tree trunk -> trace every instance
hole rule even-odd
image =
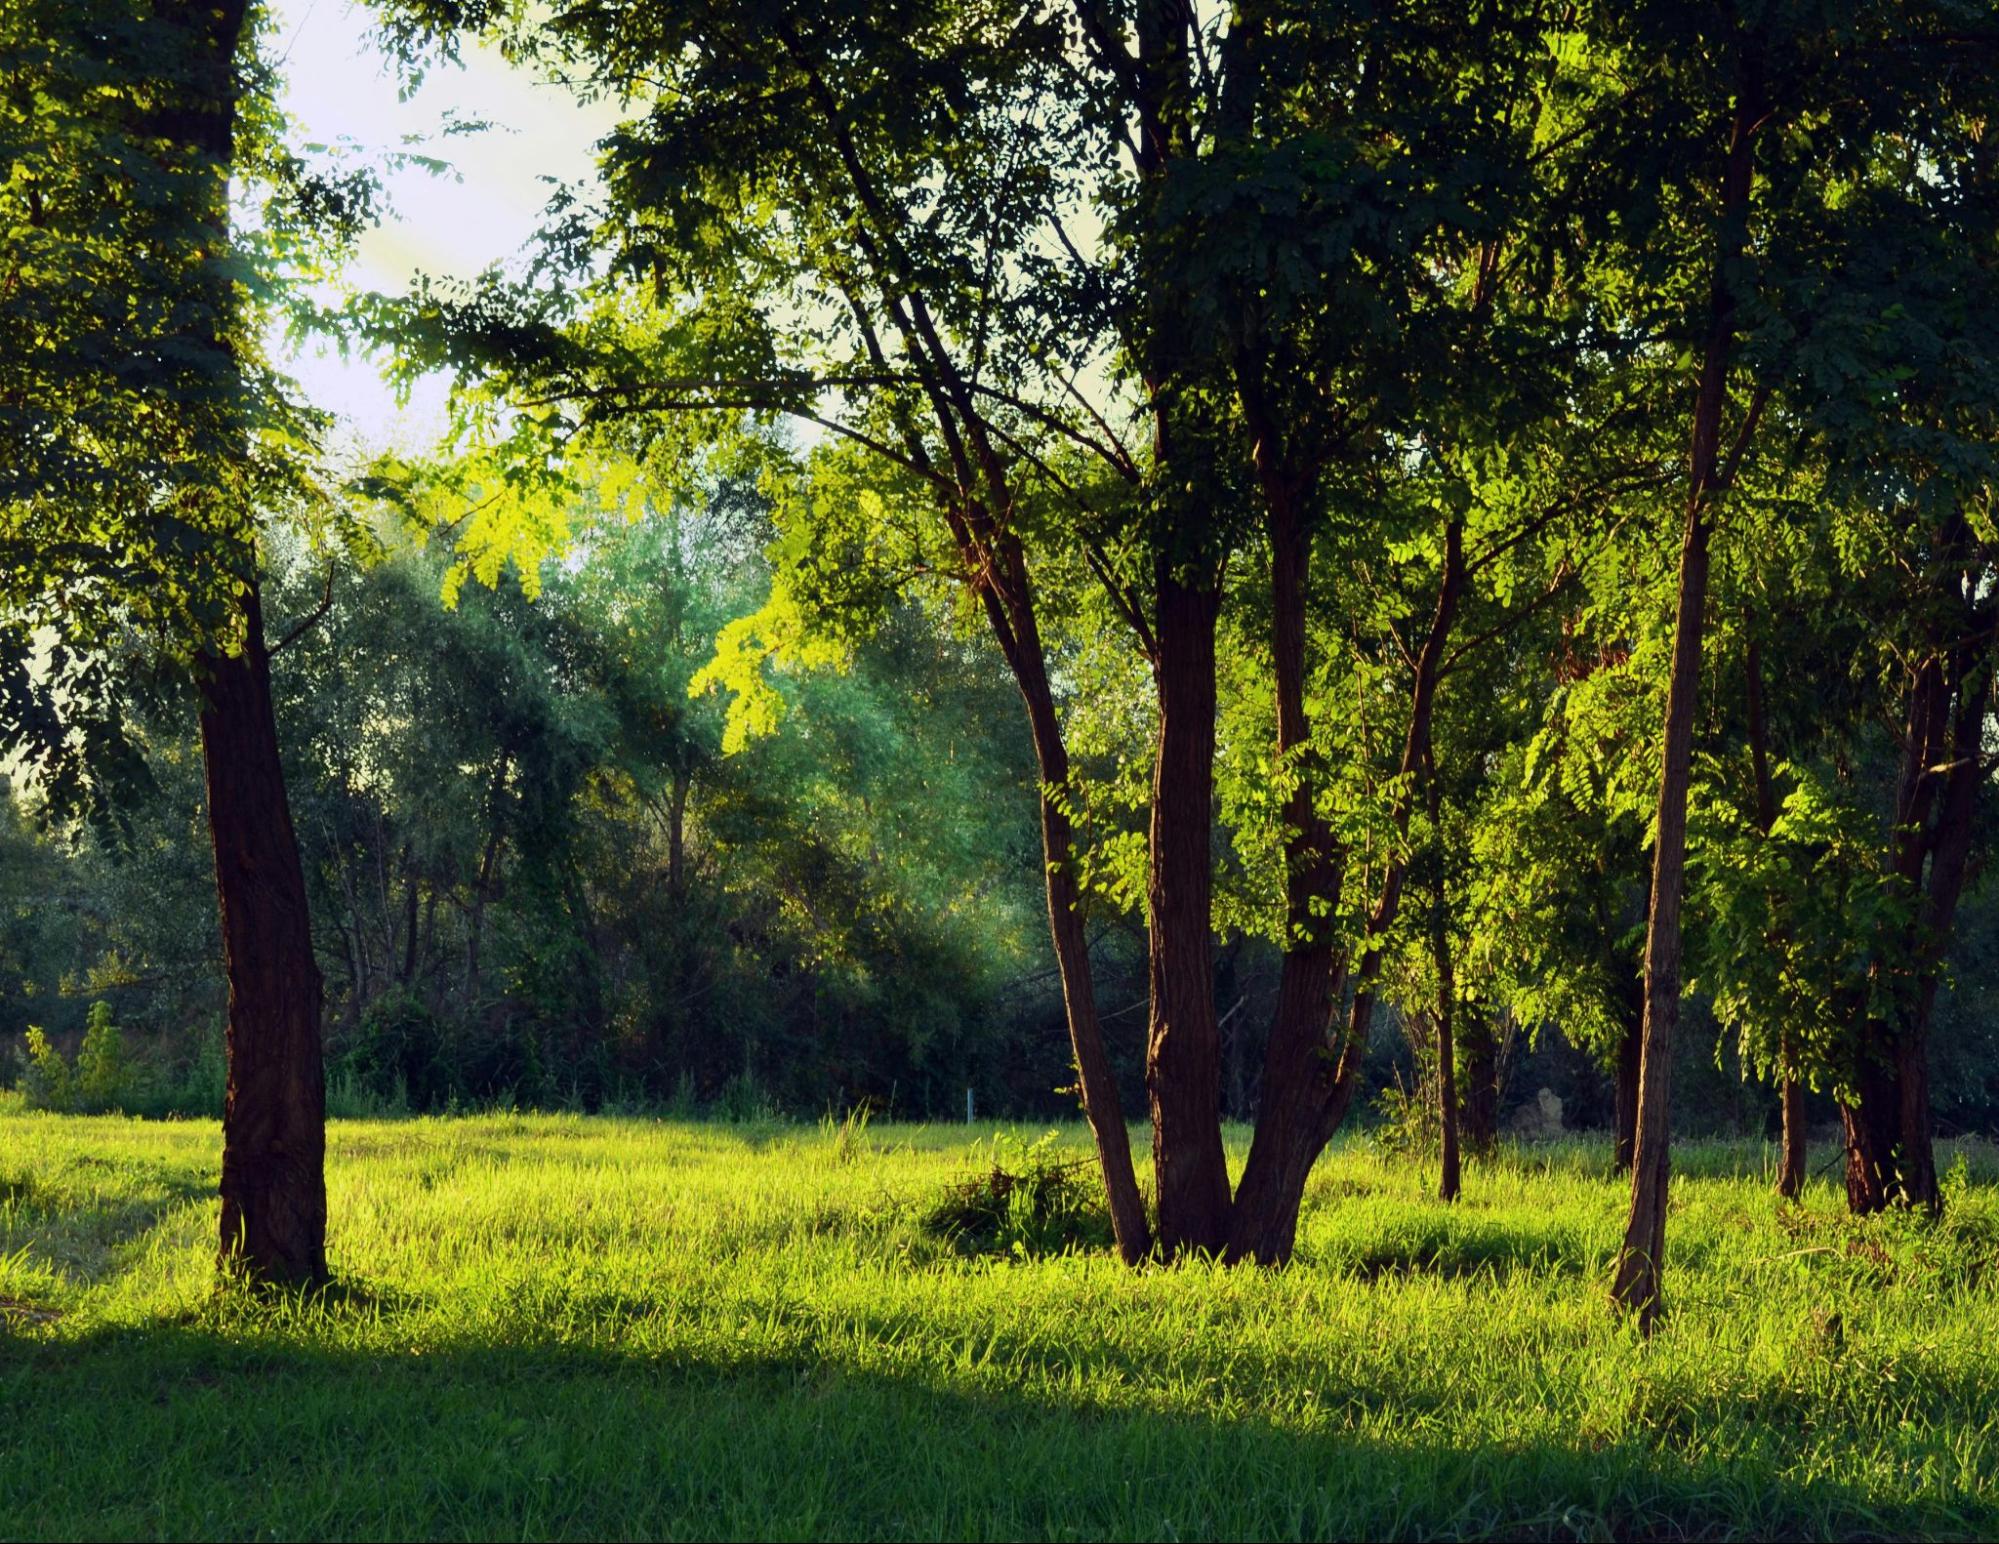
[[[403,931],[403,957],[399,973],[399,984],[407,988],[415,977],[419,943],[420,891],[419,874],[410,861],[411,851],[407,843],[404,851],[405,887]]]
[[[1855,1101],[1840,1105],[1846,1154],[1845,1179],[1849,1210],[1856,1215],[1868,1215],[1886,1209],[1895,1191],[1895,1153],[1901,1105],[1891,1070],[1864,1050],[1855,1075]]]
[[[1929,874],[1915,950],[1917,980],[1912,999],[1902,1017],[1896,1049],[1898,1155],[1901,1201],[1936,1215],[1943,1202],[1935,1165],[1927,1046],[1931,1017],[1969,860],[1977,795],[1982,781],[1983,730],[1991,694],[1993,617],[1968,603],[1962,615],[1966,633],[1952,652],[1950,681],[1954,698],[1948,764],[1930,843]],[[1966,588],[1975,593],[1980,577],[1975,567],[1967,575]]]
[[[239,652],[206,646],[195,657],[208,808],[228,990],[227,1065],[221,1174],[220,1252],[224,1266],[262,1284],[314,1283],[326,1277],[321,979],[313,952],[303,872],[283,779],[256,576],[255,521],[233,479],[221,475],[189,485],[202,519],[213,521],[203,559],[243,585],[232,622],[242,628]],[[154,0],[163,56],[160,90],[150,98],[139,131],[192,154],[200,203],[192,212],[213,234],[181,300],[188,328],[179,342],[192,353],[206,356],[225,390],[242,384],[238,358],[242,317],[236,294],[228,202],[241,83],[237,59],[247,18],[246,0]]]
[[[1407,858],[1399,852],[1387,865],[1372,917],[1344,1036],[1337,1053],[1323,1031],[1316,1031],[1312,1015],[1338,1002],[1341,983],[1327,954],[1323,987],[1316,962],[1302,957],[1280,986],[1280,1004],[1267,1055],[1262,1102],[1231,1225],[1228,1258],[1277,1265],[1291,1258],[1304,1187],[1313,1164],[1348,1112],[1371,1026],[1382,941],[1396,920]],[[1436,609],[1417,660],[1412,684],[1411,713],[1400,765],[1402,788],[1393,813],[1398,836],[1406,836],[1411,812],[1411,788],[1430,744],[1430,723],[1443,657],[1465,580],[1461,522],[1453,518],[1445,524],[1445,556]],[[1294,985],[1299,996],[1287,1004],[1285,990]],[[1274,584],[1274,598],[1282,600],[1282,589]]]
[[[1760,65],[1748,43],[1744,45],[1722,191],[1722,216],[1712,282],[1710,323],[1693,417],[1689,461],[1690,481],[1678,582],[1672,662],[1665,716],[1662,778],[1656,819],[1654,864],[1646,941],[1646,981],[1630,1209],[1612,1288],[1613,1301],[1636,1314],[1648,1333],[1662,1308],[1662,1280],[1670,1157],[1670,1069],[1680,1001],[1686,817],[1709,566],[1708,505],[1734,472],[1720,462],[1720,438],[1734,338],[1735,304],[1728,273],[1743,246],[1754,173],[1753,146],[1763,113]],[[1737,447],[1746,446],[1762,402],[1759,396],[1739,429]]]
[[[1681,561],[1672,670],[1666,708],[1664,766],[1656,825],[1657,835],[1646,948],[1646,997],[1640,1045],[1640,1067],[1633,1147],[1631,1204],[1613,1287],[1613,1299],[1636,1313],[1648,1331],[1660,1310],[1669,1161],[1670,1064],[1680,1002],[1681,932],[1687,802],[1708,567],[1708,532],[1704,513],[1697,506],[1688,517]]]
[[[1615,1071],[1613,1172],[1628,1175],[1632,1170],[1635,1154],[1640,1083],[1642,1032],[1642,988],[1639,1006],[1632,1022],[1626,1023],[1619,1046]]]
[[[1743,245],[1753,183],[1753,142],[1763,115],[1760,63],[1745,42],[1722,189],[1722,216],[1712,282],[1709,329],[1693,416],[1689,461],[1690,481],[1678,582],[1672,663],[1665,717],[1662,778],[1656,819],[1654,864],[1646,941],[1646,984],[1630,1209],[1612,1288],[1613,1301],[1636,1315],[1647,1333],[1663,1307],[1662,1281],[1670,1156],[1670,1069],[1680,1001],[1686,817],[1709,566],[1708,505],[1734,473],[1720,461],[1720,444],[1737,309],[1728,274]],[[1762,402],[1759,395],[1739,429],[1736,448],[1746,447]]]
[[[668,865],[668,884],[670,893],[677,898],[684,890],[685,838],[685,816],[691,788],[691,776],[685,769],[675,769],[669,796]]]
[[[502,751],[495,769],[488,800],[489,835],[475,880],[468,924],[464,989],[464,1006],[467,1012],[476,1010],[481,989],[481,957],[485,911],[495,876],[504,834],[502,801],[511,760],[510,752]]]
[[[1328,1119],[1338,1091],[1331,1030],[1342,987],[1331,926],[1342,888],[1342,857],[1315,805],[1315,769],[1300,762],[1310,741],[1305,699],[1305,596],[1309,565],[1309,537],[1291,479],[1262,463],[1272,554],[1271,580],[1278,758],[1295,780],[1285,803],[1287,936],[1275,1009],[1268,1036],[1252,1145],[1231,1218],[1228,1258],[1274,1264],[1290,1258],[1305,1177],[1338,1123]]]
[[[1456,983],[1449,929],[1448,891],[1441,831],[1441,796],[1435,773],[1434,758],[1430,756],[1426,770],[1433,840],[1434,888],[1431,924],[1432,955],[1437,977],[1436,1049],[1440,1132],[1440,1200],[1454,1202],[1460,1194],[1460,1160],[1454,1034]]]
[[[253,582],[243,601],[245,634],[241,653],[202,655],[200,720],[228,991],[227,1063],[220,1242],[224,1265],[269,1283],[313,1283],[325,1279],[324,1084],[321,1036],[321,982],[313,952],[303,873],[282,775],[258,593]]]
[[[1046,904],[1082,1105],[1094,1139],[1117,1245],[1124,1262],[1133,1265],[1150,1254],[1152,1242],[1115,1078],[1104,1043],[1076,874],[1071,823],[1060,802],[1068,790],[1070,771],[1064,738],[1046,671],[1023,557],[1008,543],[1005,567],[1011,599],[1003,640],[1027,711],[1041,785],[1039,803]]]
[[[1220,1046],[1213,991],[1211,924],[1213,766],[1216,700],[1216,627],[1220,597],[1218,585],[1187,583],[1162,554],[1155,582],[1159,720],[1152,790],[1148,892],[1150,1015],[1146,1076],[1153,1120],[1158,1241],[1169,1258],[1186,1250],[1221,1251],[1228,1241],[1231,1199],[1220,1125]]]
[[[1491,1023],[1481,1014],[1474,1014],[1457,1028],[1464,1055],[1465,1090],[1461,1112],[1461,1135],[1464,1146],[1476,1157],[1490,1153],[1497,1141],[1498,1071]]]
[[[1982,565],[1974,560],[1969,532],[1960,515],[1951,519],[1942,547],[1953,556],[1948,579],[1962,599],[1935,624],[1940,641],[1918,667],[1911,684],[1902,769],[1899,777],[1891,871],[1919,900],[1918,914],[1904,942],[1911,981],[1898,1008],[1863,1025],[1855,1083],[1856,1103],[1841,1110],[1847,1138],[1847,1190],[1850,1210],[1863,1215],[1897,1203],[1936,1212],[1941,1208],[1931,1120],[1927,1044],[1930,1018],[1968,862],[1981,766],[1983,724],[1990,700],[1993,617],[1976,601]]]

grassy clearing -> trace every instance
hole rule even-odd
[[[1469,1171],[1467,1200],[1449,1211],[1426,1198],[1428,1178],[1357,1143],[1323,1163],[1309,1202],[1301,1266],[1275,1275],[1192,1267],[1127,1273],[1097,1252],[979,1251],[925,1229],[939,1198],[990,1154],[961,1128],[759,1128],[556,1117],[489,1117],[333,1125],[330,1176],[339,1289],[316,1300],[262,1303],[212,1285],[214,1126],[0,1114],[0,1536],[40,1538],[193,1535],[932,1537],[1988,1535],[1999,1529],[1999,1199],[1993,1150],[1970,1151],[1945,1225],[1849,1224],[1824,1184],[1794,1211],[1769,1196],[1763,1148],[1689,1148],[1675,1195],[1672,1322],[1647,1346],[1611,1320],[1601,1290],[1624,1199],[1592,1143],[1523,1151]]]

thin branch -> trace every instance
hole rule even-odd
[[[307,631],[325,617],[330,610],[333,602],[335,571],[334,565],[330,561],[327,566],[323,595],[318,604],[277,642],[266,649],[266,657],[274,657],[293,644]]]

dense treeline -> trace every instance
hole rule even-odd
[[[530,602],[513,586],[439,601],[446,560],[416,545],[369,569],[324,574],[303,560],[269,587],[273,616],[310,621],[273,664],[275,703],[327,997],[328,1058],[336,1095],[429,1110],[459,1104],[710,1106],[809,1113],[866,1099],[913,1115],[961,1113],[967,1085],[983,1109],[1058,1109],[1059,1019],[1035,945],[1030,794],[991,660],[913,611],[884,633],[847,674],[805,681],[782,736],[722,757],[720,713],[688,699],[687,681],[708,656],[718,622],[757,603],[757,511],[715,504],[698,519],[612,530]],[[16,814],[4,1001],[10,1049],[33,1021],[73,1049],[90,1000],[112,1002],[136,1063],[130,1099],[205,1111],[220,1102],[214,927],[195,927],[212,881],[198,848],[200,796],[182,701],[134,702],[153,777],[102,828],[35,836]],[[44,881],[60,906],[30,903]]]
[[[375,348],[402,378],[448,368],[459,385],[449,443],[336,481],[315,453],[316,423],[259,364],[256,333],[372,214],[369,186],[301,163],[268,110],[244,11],[155,7],[60,6],[8,43],[27,92],[8,103],[21,299],[9,302],[5,726],[39,818],[134,832],[146,765],[203,766],[229,997],[223,1246],[263,1275],[323,1275],[322,1006],[345,1073],[413,1097],[883,1097],[937,1109],[944,1079],[1030,1103],[1058,1020],[1121,1255],[1286,1261],[1313,1163],[1381,1080],[1379,1025],[1399,1024],[1422,1072],[1400,1121],[1434,1120],[1443,1200],[1496,1132],[1501,1084],[1522,1040],[1559,1034],[1605,1074],[1632,1203],[1613,1295],[1649,1323],[1661,1304],[1676,1069],[1717,1057],[1771,1090],[1787,1195],[1804,1183],[1812,1118],[1834,1101],[1850,1207],[1938,1210],[1937,1117],[1990,1119],[1974,899],[1985,854],[1995,633],[1999,19],[1978,4],[1435,7],[860,4],[796,14],[731,3],[530,8],[381,0],[384,45],[411,71],[477,37],[620,106],[596,188],[560,192],[532,267],[310,316]],[[1152,1178],[1141,1186],[1130,1148],[1130,1018],[1141,1005]],[[139,298],[129,316],[64,303],[86,280]],[[260,189],[262,218],[229,226],[229,176]],[[1239,1177],[1221,1142],[1225,1109],[1253,1122]],[[105,339],[160,369],[106,371]]]

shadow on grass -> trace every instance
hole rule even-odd
[[[492,1346],[372,1354],[210,1327],[164,1326],[98,1332],[81,1340],[0,1341],[0,1533],[9,1537],[249,1535],[847,1537],[1141,1536],[1651,1538],[1961,1536],[1991,1532],[1999,1510],[1973,1493],[1921,1502],[1870,1497],[1849,1485],[1784,1474],[1776,1444],[1758,1440],[1731,1462],[1677,1454],[1655,1434],[1643,1443],[1452,1441],[1432,1422],[1367,1421],[1332,1431],[1144,1410],[1119,1380],[1038,1397],[850,1367],[815,1354],[731,1358]]]
[[[158,1228],[175,1209],[215,1198],[214,1181],[194,1178],[164,1166],[147,1165],[136,1175],[132,1165],[122,1165],[121,1172],[141,1194],[82,1204],[70,1186],[42,1179],[31,1172],[15,1176],[0,1175],[0,1206],[12,1215],[0,1216],[0,1253],[25,1236],[36,1240],[37,1253],[84,1281],[96,1281],[115,1270],[118,1250]]]

